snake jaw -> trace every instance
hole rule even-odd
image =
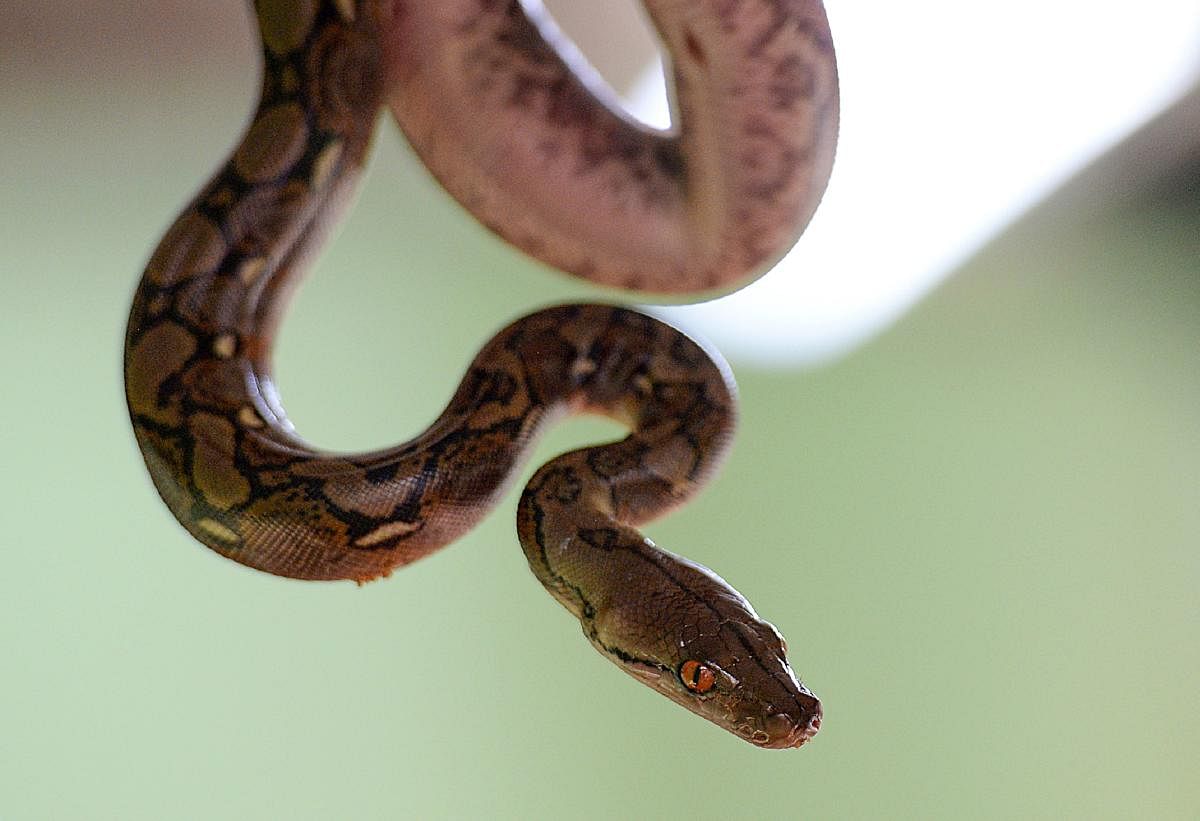
[[[797,683],[798,690],[793,696],[793,705],[781,708],[764,703],[755,696],[745,693],[732,694],[728,701],[727,712],[723,720],[712,718],[715,722],[755,745],[767,749],[783,749],[798,748],[812,739],[820,729],[822,718],[822,708],[819,700],[802,685]]]
[[[778,713],[768,716],[764,723],[765,740],[751,740],[762,747],[772,749],[798,748],[814,738],[821,726],[823,713],[819,700],[802,687],[808,699],[798,698],[797,703],[803,707],[794,714]]]
[[[789,687],[790,705],[781,708],[774,705],[714,663],[705,664],[714,673],[715,683],[712,690],[701,694],[688,689],[668,665],[615,657],[609,649],[593,642],[599,649],[629,675],[656,690],[687,709],[756,746],[766,749],[783,749],[798,748],[813,739],[820,729],[823,714],[820,700],[797,680],[785,660],[781,659],[786,679],[794,688]]]
[[[758,617],[748,602],[739,597],[729,599],[741,612],[724,620],[714,632],[681,647],[681,651],[693,658],[705,659],[704,666],[713,673],[713,686],[705,693],[694,692],[677,678],[671,678],[678,701],[700,715],[751,743],[767,749],[784,749],[800,747],[816,735],[821,725],[822,709],[820,701],[796,676],[787,660],[784,639],[774,626]]]

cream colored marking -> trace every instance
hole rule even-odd
[[[575,360],[572,364],[570,370],[570,374],[572,378],[577,380],[590,375],[597,370],[597,363],[593,360],[584,358]]]
[[[322,189],[335,170],[342,153],[343,145],[341,141],[334,141],[324,148],[314,162],[311,179],[311,184],[314,189]]]
[[[639,393],[646,394],[651,392],[653,385],[652,381],[646,374],[638,374],[633,379],[633,386]]]
[[[214,339],[212,346],[213,353],[220,359],[228,359],[232,357],[236,351],[237,345],[237,338],[232,334],[226,333],[220,335]]]
[[[334,0],[334,4],[343,20],[352,21],[356,20],[356,13],[355,0]]]
[[[254,257],[246,260],[241,263],[238,269],[237,275],[239,279],[243,284],[248,285],[255,281],[267,266],[267,260],[263,257]]]
[[[373,546],[393,538],[413,532],[419,528],[419,524],[400,521],[385,524],[355,541],[356,545],[363,547]]]
[[[264,426],[264,422],[255,410],[249,406],[244,406],[239,409],[237,416],[239,423],[246,427],[255,428],[260,428]]]
[[[197,521],[197,526],[212,536],[224,542],[231,543],[236,543],[241,541],[240,536],[234,531],[221,523],[209,518],[202,518]]]

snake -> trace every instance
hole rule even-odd
[[[692,498],[723,461],[736,420],[736,387],[721,356],[658,318],[619,304],[568,304],[539,309],[509,324],[479,350],[442,413],[423,433],[402,444],[356,455],[324,451],[301,439],[284,411],[270,368],[272,344],[289,296],[353,196],[382,113],[389,110],[420,159],[453,197],[497,235],[545,263],[603,286],[658,295],[707,293],[737,287],[761,273],[792,245],[816,208],[832,167],[838,115],[837,71],[828,23],[820,0],[647,0],[642,4],[671,61],[673,127],[660,131],[633,119],[538,4],[515,0],[257,0],[252,6],[263,52],[261,98],[239,144],[174,221],[153,251],[134,293],[124,343],[125,392],[133,431],[154,487],[189,534],[224,557],[268,573],[305,580],[377,579],[454,541],[478,523],[504,496],[542,429],[570,413],[605,414],[629,428],[625,439],[563,453],[535,471],[517,502],[517,535],[534,576],[580,623],[589,642],[620,669],[711,722],[762,748],[797,748],[817,734],[822,702],[794,675],[782,636],[742,595],[708,568],[658,547],[636,528]]]

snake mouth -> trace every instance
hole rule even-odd
[[[811,717],[807,723],[802,727],[798,725],[791,738],[788,747],[799,747],[811,740],[818,732],[821,726],[822,718],[821,714],[817,713]]]
[[[761,746],[770,749],[781,749],[798,748],[814,738],[821,726],[822,716],[819,710],[815,713],[803,715],[799,721],[786,714],[776,714],[767,718],[765,722],[766,731],[762,740],[750,739]]]

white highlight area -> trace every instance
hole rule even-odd
[[[1135,7],[1073,0],[1015,0],[986,4],[928,0],[907,0],[903,3],[827,3],[839,61],[842,119],[837,158],[828,191],[809,228],[793,251],[762,279],[739,292],[702,305],[651,309],[714,342],[731,359],[765,365],[797,365],[833,358],[887,326],[1010,221],[1174,100],[1200,72],[1200,7],[1195,0],[1144,0]],[[654,66],[631,96],[631,111],[657,126],[668,123],[661,66]]]

